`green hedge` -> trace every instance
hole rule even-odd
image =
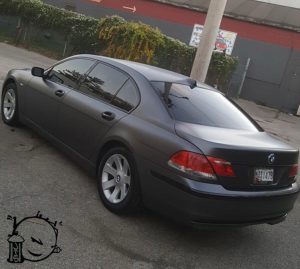
[[[97,30],[98,20],[91,17],[69,11],[45,4],[39,0],[0,0],[0,13],[7,15],[22,17],[21,18],[25,28],[29,28],[32,26],[38,26],[43,29],[53,29],[65,37],[65,39],[69,41],[73,48],[73,53],[88,52],[93,52],[98,45],[98,37]]]
[[[157,49],[165,45],[164,41],[164,37],[159,30],[142,23],[128,22],[121,18],[116,16],[101,19],[99,25],[99,39],[102,44],[105,44],[106,48],[104,51],[105,54],[111,57],[119,58],[142,62],[150,64],[154,64],[154,57],[157,53]]]
[[[139,22],[128,22],[121,17],[115,16],[103,18],[98,20],[94,18],[48,5],[39,0],[0,0],[0,14],[15,16],[21,17],[24,28],[29,28],[34,25],[44,29],[51,29],[61,34],[73,49],[71,53],[87,53],[100,54],[113,57],[127,59],[147,63],[188,75],[190,73],[195,53],[195,48],[190,47],[178,40],[169,37],[161,33],[159,30]],[[207,82],[212,85],[217,85],[219,89],[226,90],[231,76],[237,65],[237,59],[220,53],[214,53],[212,59],[208,75]]]

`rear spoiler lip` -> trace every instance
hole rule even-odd
[[[179,84],[188,86],[192,89],[196,87],[204,88],[205,89],[217,91],[218,90],[210,86],[203,83],[201,83],[193,79],[189,78],[186,79],[180,80],[174,80],[170,81],[164,80],[165,81],[159,80],[151,80],[151,82],[169,83],[172,84]]]

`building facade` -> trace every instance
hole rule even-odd
[[[265,1],[243,0],[228,0],[225,16],[220,27],[224,30],[238,33],[233,50],[232,55],[239,57],[239,65],[232,79],[227,93],[231,96],[236,96],[241,89],[240,97],[284,111],[295,113],[300,105],[300,9],[293,7],[280,6],[268,3],[276,0]],[[109,15],[119,15],[128,20],[141,21],[158,28],[164,33],[189,44],[195,23],[204,25],[209,0],[185,1],[176,0],[170,1],[128,0],[47,0],[43,2],[60,7],[71,9],[84,14],[99,18]],[[242,89],[240,88],[248,59],[250,59],[250,63]]]

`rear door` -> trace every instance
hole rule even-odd
[[[118,69],[104,63],[98,63],[95,67],[84,79],[77,90],[72,90],[66,95],[59,113],[58,128],[59,132],[59,136],[65,144],[69,146],[86,158],[89,159],[94,152],[96,147],[101,140],[111,127],[128,114],[133,107],[137,105],[137,101],[126,100],[126,96],[127,88],[133,88],[134,84],[127,74]]]
[[[88,71],[95,62],[88,59],[70,59],[55,66],[50,70],[46,79],[38,77],[33,77],[29,83],[28,91],[26,93],[26,97],[25,112],[27,117],[37,125],[49,133],[56,136],[57,134],[57,121],[59,106],[68,92],[73,88],[77,88],[79,77]]]

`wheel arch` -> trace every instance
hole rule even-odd
[[[99,164],[100,164],[102,158],[107,151],[112,148],[117,147],[122,147],[126,149],[132,153],[133,153],[133,151],[131,147],[128,143],[123,140],[116,138],[114,138],[104,142],[100,149],[98,153],[97,160],[97,175],[98,173]]]
[[[7,79],[6,80],[3,85],[2,89],[4,89],[7,85],[12,84],[18,85],[17,84],[14,78],[11,77]],[[3,92],[2,90],[2,94],[3,96]]]

